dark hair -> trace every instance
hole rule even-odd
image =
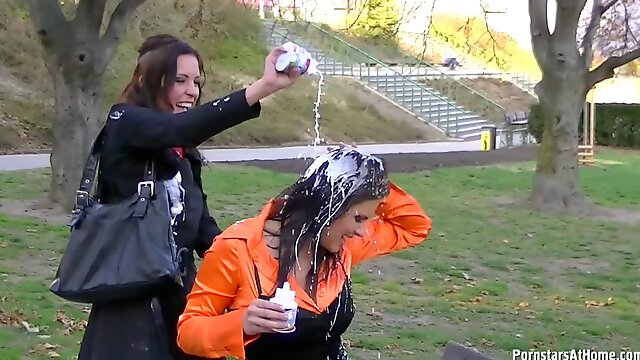
[[[322,273],[326,276],[337,267],[340,255],[329,253],[319,246],[320,234],[325,227],[348,211],[351,207],[364,201],[384,198],[389,192],[388,180],[384,161],[353,148],[345,148],[332,151],[317,158],[295,184],[284,191],[275,199],[275,205],[268,219],[279,221],[281,230],[279,239],[278,254],[279,265],[276,286],[282,286],[297,259],[297,253],[306,246],[312,246],[314,250],[312,257],[312,269],[309,273],[312,293],[315,298],[318,280],[318,274]]]
[[[145,39],[138,49],[138,59],[145,54],[149,52],[170,44],[175,43],[181,41],[176,37],[169,34],[157,34],[148,37]]]
[[[142,53],[139,59],[131,79],[121,94],[121,101],[145,107],[157,109],[163,111],[171,111],[171,106],[166,98],[168,89],[175,83],[177,68],[177,60],[180,55],[193,55],[197,58],[201,75],[204,79],[206,75],[203,67],[203,63],[199,53],[188,44],[181,41],[176,41]],[[159,45],[156,43],[148,43],[148,48],[152,48],[152,45]],[[198,84],[201,92],[204,81]],[[200,105],[200,97],[198,97],[196,105]]]

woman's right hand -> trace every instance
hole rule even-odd
[[[272,49],[266,58],[264,71],[262,77],[248,87],[245,92],[247,103],[251,106],[266,97],[280,90],[288,87],[295,83],[301,76],[299,69],[294,69],[287,73],[280,73],[275,70],[275,66],[278,56],[286,52],[283,47],[277,47]]]
[[[273,332],[277,329],[285,329],[287,326],[287,317],[281,305],[269,302],[269,301],[261,299],[255,299],[249,306],[243,318],[243,330],[245,334],[251,336],[256,334]]]

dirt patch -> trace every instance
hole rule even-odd
[[[49,279],[55,272],[59,262],[60,258],[50,253],[50,252],[30,250],[29,255],[23,255],[15,259],[11,259],[3,260],[3,265],[12,270],[10,274],[1,274],[3,280],[13,283],[18,283],[23,280],[32,279]]]
[[[592,204],[587,200],[585,200],[585,205],[577,209],[572,209],[562,214],[586,218],[593,220],[609,221],[634,226],[640,225],[640,211],[623,208],[611,208]],[[493,201],[497,205],[509,208],[522,209],[530,209],[534,206],[526,199],[518,199],[507,196],[495,197]],[[546,209],[549,211],[556,211],[552,209]]]
[[[19,100],[23,101],[28,100],[35,100],[35,92],[27,85],[23,82],[15,78],[5,66],[0,65],[0,97],[7,97],[14,100]]]
[[[16,200],[0,199],[0,213],[1,213],[13,216],[25,216],[32,217],[49,224],[56,225],[66,225],[70,219],[70,215],[50,206],[45,200]]]
[[[537,99],[526,91],[524,91],[517,86],[509,82],[493,78],[479,78],[475,79],[466,79],[462,81],[463,83],[497,103],[505,109],[505,112],[528,111],[531,105],[536,103]]]
[[[400,172],[409,173],[419,171],[441,168],[465,166],[477,166],[488,165],[506,162],[514,162],[531,161],[535,160],[537,147],[531,146],[509,149],[502,149],[486,152],[465,151],[459,152],[435,153],[395,154],[383,154],[378,156],[386,160],[388,168],[390,172]],[[289,159],[285,160],[259,160],[238,162],[237,164],[255,166],[274,171],[289,173],[301,173],[308,165],[311,159]]]
[[[403,259],[391,256],[385,256],[361,264],[356,268],[365,273],[373,280],[384,280],[397,282],[402,285],[412,283],[411,277],[412,278],[420,277],[422,270],[420,263],[416,261]]]

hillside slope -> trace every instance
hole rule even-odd
[[[118,95],[133,69],[136,56],[135,49],[146,36],[161,32],[174,34],[188,41],[198,49],[205,60],[206,80],[203,96],[205,100],[237,90],[257,79],[263,68],[263,61],[267,51],[263,39],[263,28],[256,14],[230,0],[221,0],[214,2],[155,0],[145,2],[131,23],[104,78],[102,108],[105,112]],[[0,3],[0,153],[32,151],[51,148],[50,131],[53,108],[54,89],[41,57],[41,48],[35,36],[26,7],[20,0],[5,0]],[[352,85],[338,79],[326,79],[320,109],[321,117],[321,136],[328,142],[343,141],[354,142],[397,142],[442,139],[441,135],[419,121],[401,122],[404,126],[397,126],[394,119],[407,114],[390,106],[386,111],[381,111],[369,101],[362,102]],[[262,117],[227,131],[204,145],[226,146],[275,145],[310,142],[315,135],[313,109],[317,88],[317,78],[300,79],[296,87],[265,100]],[[64,9],[69,19],[74,16],[74,2],[65,2]],[[107,5],[112,10],[118,1],[110,0]]]

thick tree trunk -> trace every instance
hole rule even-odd
[[[99,114],[100,73],[80,79],[59,71],[52,75],[54,81],[56,98],[55,105],[56,112],[52,128],[54,143],[51,156],[51,166],[52,172],[50,192],[50,198],[53,203],[62,205],[65,210],[72,208],[74,196],[79,184],[82,172],[87,156],[100,127]]]
[[[539,86],[539,96],[544,124],[543,136],[539,150],[537,166],[533,181],[531,199],[535,206],[542,209],[554,211],[564,211],[572,213],[577,213],[584,209],[585,202],[578,179],[578,166],[579,124],[585,97],[585,79],[580,69],[572,75],[559,77],[559,72],[551,71],[545,74]]]
[[[26,0],[33,23],[44,51],[44,59],[55,87],[55,108],[56,112],[52,128],[54,141],[51,158],[52,177],[49,195],[54,204],[62,205],[66,211],[71,208],[89,150],[97,134],[101,120],[99,112],[99,103],[102,77],[115,52],[118,42],[134,12],[145,0],[120,0],[110,17],[108,24],[101,36],[101,29],[107,0],[77,0],[76,17],[70,21],[66,19],[57,1],[53,0]]]
[[[539,98],[544,120],[544,130],[538,156],[538,161],[533,181],[533,190],[530,198],[536,206],[546,209],[559,211],[565,209],[572,210],[583,205],[583,195],[578,182],[578,130],[582,105],[584,98],[574,90],[580,86],[547,80],[546,85],[542,82],[543,96]]]

